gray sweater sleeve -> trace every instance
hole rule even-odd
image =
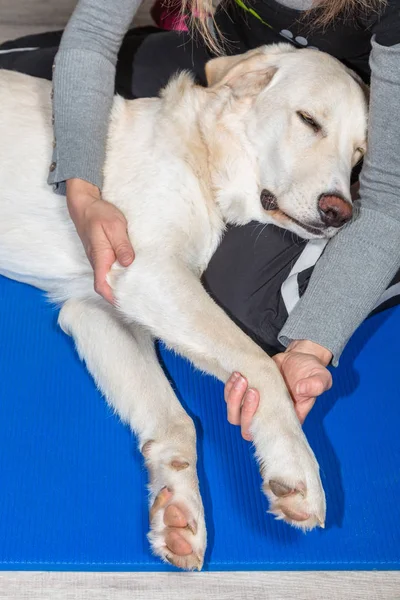
[[[114,91],[117,56],[124,36],[142,0],[80,0],[64,32],[54,66],[53,82],[54,96],[53,100],[55,145],[51,170],[48,181],[58,193],[65,194],[65,180],[72,178],[81,178],[101,188],[108,124]]]
[[[333,354],[333,364],[337,365],[339,357],[349,338],[372,309],[400,266],[400,118],[399,109],[400,87],[400,44],[388,47],[373,42],[370,64],[372,73],[368,149],[360,180],[360,208],[358,216],[330,242],[315,268],[306,292],[289,317],[279,336],[280,341],[286,346],[291,340],[308,339],[328,348]]]

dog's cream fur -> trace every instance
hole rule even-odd
[[[150,472],[151,531],[149,537],[154,553],[182,568],[201,568],[206,544],[206,529],[196,470],[195,428],[179,403],[158,363],[153,340],[158,337],[201,369],[225,381],[233,371],[240,371],[260,393],[261,401],[252,426],[253,440],[273,514],[304,529],[325,524],[325,501],[317,463],[298,422],[287,389],[273,361],[235,325],[205,292],[199,280],[220,240],[226,223],[274,222],[305,237],[331,237],[337,230],[322,227],[316,206],[320,194],[334,189],[350,200],[349,186],[350,170],[365,147],[367,106],[362,88],[338,61],[314,50],[294,50],[288,45],[279,45],[252,51],[242,57],[214,59],[207,68],[210,88],[197,87],[187,73],[174,79],[159,98],[129,102],[116,97],[112,112],[105,169],[104,197],[125,213],[137,259],[127,270],[114,266],[109,277],[118,308],[110,307],[92,291],[93,273],[68,215],[65,200],[53,193],[46,183],[52,141],[50,83],[11,72],[0,72],[0,274],[39,287],[63,305],[59,317],[60,327],[74,338],[79,353],[106,398],[137,435]],[[179,531],[194,550],[189,556],[177,556],[165,546],[164,508],[156,500],[164,485],[173,490],[170,502],[183,508],[191,526]],[[278,199],[279,210],[264,211],[259,200],[263,188],[271,189]],[[323,127],[318,133],[301,121],[296,111],[308,111]],[[319,226],[319,234],[310,234],[300,224]]]

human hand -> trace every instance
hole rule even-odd
[[[110,303],[114,302],[112,291],[106,280],[107,275],[116,259],[124,267],[130,266],[134,258],[134,252],[128,237],[126,219],[118,208],[102,199],[99,189],[95,186],[85,181],[78,179],[69,179],[67,183],[67,203],[70,215],[75,225],[78,234],[83,244],[85,251],[94,271],[94,290]]]
[[[274,356],[274,360],[278,366],[283,376],[294,403],[296,414],[302,424],[314,405],[317,397],[332,387],[332,378],[331,374],[326,367],[332,359],[332,355],[329,350],[315,343],[305,340],[299,340],[291,343],[285,351]]]
[[[250,429],[253,418],[259,404],[259,393],[256,389],[248,388],[248,384],[247,379],[237,372],[234,372],[226,383],[224,390],[224,396],[227,406],[227,419],[230,424],[241,426],[241,434],[243,438],[248,441],[252,440]]]
[[[320,345],[304,340],[292,342],[285,352],[277,354],[274,359],[281,372],[293,400],[297,416],[302,424],[313,406],[317,397],[332,387],[332,378],[330,373],[326,368],[332,357],[331,353]],[[259,392],[248,387],[248,382],[240,373],[234,372],[225,385],[225,400],[227,404],[228,421],[232,424],[241,426],[242,437],[247,440],[251,440],[250,428],[253,417],[257,410],[259,402]]]

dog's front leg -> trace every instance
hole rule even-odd
[[[250,386],[259,390],[261,398],[259,407],[253,421],[252,432],[264,481],[264,489],[270,501],[272,511],[276,516],[304,529],[310,529],[317,525],[323,526],[325,519],[325,498],[319,475],[318,465],[305,437],[295,413],[292,401],[279,371],[274,362],[246,335],[239,329],[208,295],[195,275],[186,268],[169,260],[157,258],[153,263],[138,256],[133,267],[123,274],[115,286],[114,292],[121,310],[127,318],[141,323],[181,354],[189,358],[197,367],[214,375],[225,382],[233,371],[240,371],[247,379]]]

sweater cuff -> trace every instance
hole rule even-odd
[[[373,309],[382,294],[398,270],[400,263],[400,222],[377,211],[365,208],[360,210],[359,216],[332,239],[316,266],[305,294],[292,311],[278,338],[285,347],[294,340],[309,340],[327,348],[333,354],[332,365],[337,366],[342,352],[352,334]]]
[[[48,180],[58,194],[65,194],[65,180],[72,178],[79,178],[89,182],[101,189],[103,184],[103,170],[109,118],[113,100],[115,76],[115,68],[110,61],[97,52],[90,52],[77,49],[61,50],[56,57],[53,78],[54,96],[53,100],[54,128],[54,150]],[[88,71],[88,60],[91,65]]]

